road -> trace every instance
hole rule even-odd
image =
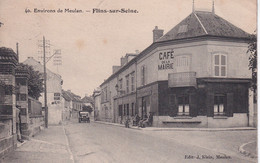
[[[256,131],[225,131],[219,132],[191,131],[151,131],[137,130],[91,122],[92,123],[79,123],[75,122],[68,122],[64,127],[73,160],[77,163],[86,162],[117,163],[135,163],[172,162],[176,163],[183,162],[219,162],[223,163],[228,162],[242,163],[249,162],[256,162],[256,159],[247,158],[238,152],[238,148],[241,144],[256,138]]]

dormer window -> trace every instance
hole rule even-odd
[[[178,35],[179,33],[183,33],[187,32],[187,25],[181,25],[178,30]]]

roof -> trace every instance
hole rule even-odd
[[[75,94],[70,91],[66,91],[62,90],[62,96],[65,100],[69,101],[82,102],[81,98],[79,98],[81,97]]]
[[[156,41],[157,42],[173,40],[190,38],[194,37],[203,36],[213,36],[222,37],[243,38],[247,38],[251,35],[241,29],[232,24],[226,20],[215,14],[211,12],[200,11],[196,11],[192,13],[178,24],[174,27],[168,32]]]
[[[83,103],[93,103],[93,99],[91,97],[85,96],[86,97],[82,98]]]
[[[72,101],[73,98],[71,97],[70,96],[67,92],[67,91],[62,90],[62,97],[67,101]]]
[[[42,73],[44,72],[44,68],[42,64],[38,61],[36,60],[32,57],[29,57],[22,63],[25,64],[32,66],[35,70],[40,72]],[[61,80],[62,80],[60,75],[53,72],[46,68],[47,77],[48,75],[52,75],[55,76]]]
[[[229,39],[233,41],[236,40],[241,40],[246,41],[250,39],[250,35],[241,29],[232,24],[226,20],[211,12],[200,11],[193,12],[168,32],[160,38],[154,42],[148,47],[146,48],[140,53],[116,72],[107,78],[100,86],[102,86],[111,80],[118,74],[130,66],[157,47],[163,45],[167,42],[172,43],[182,43],[182,41],[194,41],[194,39],[207,38],[205,39],[212,38],[218,38]]]
[[[17,64],[18,62],[18,56],[11,48],[1,47],[0,48],[0,61],[3,62],[11,62]]]

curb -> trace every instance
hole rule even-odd
[[[126,128],[125,127],[125,125],[116,123],[112,123],[99,121],[94,121],[94,123],[98,123],[102,124],[115,126],[120,127]],[[129,129],[139,130],[143,130],[143,128],[133,127],[129,127]]]
[[[256,130],[256,128],[252,127],[248,127],[232,128],[160,128],[152,127],[142,128],[134,127],[130,127],[130,129],[142,130],[147,131],[206,131],[210,132],[215,131],[234,131],[251,130]],[[116,123],[105,122],[99,121],[94,121],[94,123],[98,123],[107,125],[111,125],[121,127],[125,127],[124,125]]]
[[[245,143],[240,146],[239,148],[239,152],[244,155],[251,158],[257,158],[257,155],[249,152],[250,151],[247,151],[243,148],[247,145],[255,142],[257,141],[253,141],[251,142]]]

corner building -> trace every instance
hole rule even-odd
[[[162,30],[157,27],[153,30],[153,36],[154,42],[130,61],[125,63],[104,82],[101,85],[101,98],[106,97],[106,103],[100,103],[109,107],[106,114],[110,113],[111,122],[123,122],[126,116],[131,116],[137,113],[141,117],[150,112],[153,112],[153,126],[158,127],[243,127],[252,125],[252,113],[253,99],[252,93],[249,88],[251,79],[251,73],[248,67],[248,60],[249,54],[247,54],[249,34],[212,12],[193,11],[192,13],[164,35]],[[105,87],[109,88],[106,92]]]

